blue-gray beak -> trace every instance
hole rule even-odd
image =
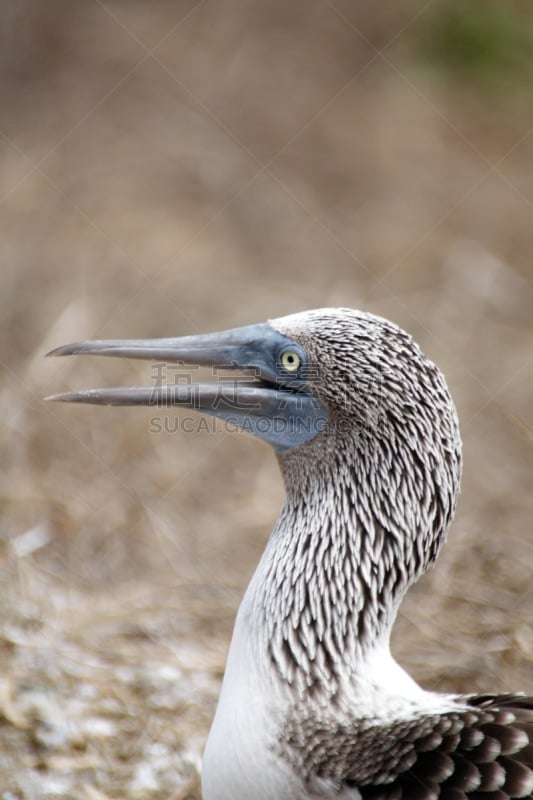
[[[237,369],[248,377],[231,381],[226,380],[210,383],[181,383],[141,387],[93,389],[54,395],[46,399],[69,402],[125,406],[140,405],[172,407],[184,407],[221,418],[269,442],[279,453],[296,448],[309,441],[324,429],[328,415],[326,408],[311,392],[307,352],[300,344],[276,331],[270,324],[264,323],[226,331],[202,335],[148,340],[99,340],[74,343],[50,351],[49,356],[59,356],[85,354],[136,358],[212,367],[216,370]]]

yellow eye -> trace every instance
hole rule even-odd
[[[297,371],[300,366],[301,362],[300,356],[296,352],[292,351],[284,351],[281,356],[281,364],[284,369],[289,372],[293,372]]]

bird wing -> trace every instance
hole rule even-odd
[[[422,716],[416,719],[396,721],[380,726],[364,723],[328,731],[323,728],[315,731],[309,738],[302,729],[288,743],[294,754],[299,750],[300,764],[309,777],[314,776],[331,781],[341,787],[353,787],[358,789],[363,800],[514,800],[520,798],[533,798],[533,698],[520,695],[483,695],[464,697],[464,707],[449,713]]]

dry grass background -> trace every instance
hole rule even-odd
[[[45,350],[75,338],[175,335],[232,327],[319,305],[348,305],[383,314],[408,329],[446,373],[462,422],[466,468],[458,517],[437,568],[410,593],[397,624],[393,647],[398,658],[427,687],[462,691],[532,689],[532,478],[533,206],[532,13],[527,3],[470,5],[471,14],[445,0],[372,3],[368,0],[248,2],[9,0],[0,9],[2,187],[0,300],[1,426],[0,796],[1,800],[139,798],[198,799],[198,763],[216,699],[235,610],[275,518],[283,494],[274,456],[266,446],[243,435],[151,433],[151,411],[45,405],[41,397],[63,389],[136,382],[150,378],[150,366],[94,359],[42,360]]]

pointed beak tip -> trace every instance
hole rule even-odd
[[[46,353],[45,356],[46,358],[51,357],[60,357],[70,355],[74,355],[80,352],[80,343],[70,343],[72,344],[63,345],[55,348]]]

